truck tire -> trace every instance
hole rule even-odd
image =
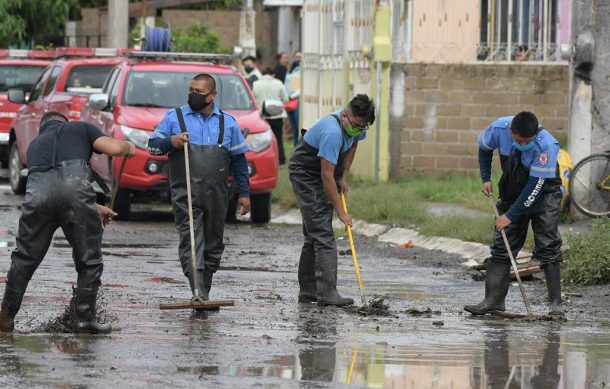
[[[21,177],[21,171],[24,167],[20,160],[18,147],[16,141],[10,147],[8,164],[9,174],[9,182],[13,193],[18,194],[24,194],[26,187],[27,177]]]
[[[129,189],[119,188],[117,192],[113,209],[118,215],[113,219],[119,220],[123,220],[124,221],[129,220],[131,209],[131,195]]]
[[[263,194],[251,195],[251,219],[252,223],[269,223],[271,216],[271,193],[261,193]]]

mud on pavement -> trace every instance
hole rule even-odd
[[[158,303],[191,298],[189,288],[177,260],[177,233],[168,214],[136,215],[138,221],[111,223],[104,235],[103,318],[122,330],[106,335],[76,335],[43,327],[64,316],[76,276],[69,248],[61,233],[57,233],[50,251],[29,286],[13,335],[0,334],[0,387],[217,387],[312,388],[349,386],[397,388],[459,388],[506,387],[558,387],[569,388],[602,387],[610,382],[610,322],[607,289],[571,288],[586,297],[569,299],[566,304],[569,321],[563,323],[547,322],[515,322],[494,317],[472,317],[461,310],[463,305],[481,300],[484,286],[460,266],[461,258],[434,251],[390,247],[371,238],[355,237],[366,297],[383,296],[392,316],[360,315],[345,309],[297,303],[298,284],[296,276],[301,239],[301,227],[280,225],[254,226],[246,222],[226,227],[226,252],[211,293],[213,299],[235,299],[235,306],[215,312],[161,311]],[[5,275],[16,230],[20,198],[3,194],[0,203],[10,205],[0,210],[0,274]],[[339,256],[339,292],[360,301],[351,257]],[[546,313],[544,282],[535,280],[525,283],[535,313]],[[511,285],[506,308],[512,312],[524,312],[518,288]],[[347,240],[339,240],[339,250],[348,250]]]

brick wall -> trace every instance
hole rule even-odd
[[[523,64],[393,64],[391,70],[390,115],[390,146],[391,164],[390,173],[392,177],[404,176],[414,172],[436,175],[444,173],[478,173],[476,137],[484,129],[497,117],[511,115],[523,110],[534,111],[542,125],[561,141],[566,140],[568,120],[568,65],[527,63]]]

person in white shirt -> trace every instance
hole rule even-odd
[[[275,78],[273,69],[268,67],[263,70],[263,76],[253,84],[253,93],[263,115],[269,124],[277,140],[279,152],[279,161],[280,165],[285,164],[285,155],[282,137],[283,120],[287,117],[283,104],[289,100],[285,90],[284,85],[281,81]]]

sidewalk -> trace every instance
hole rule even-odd
[[[488,245],[482,243],[463,241],[458,239],[434,236],[424,236],[413,229],[370,223],[360,220],[354,220],[353,231],[359,234],[369,237],[376,237],[378,241],[392,244],[397,246],[404,245],[411,240],[414,246],[432,250],[440,250],[447,253],[461,255],[464,259],[463,266],[470,267],[480,264],[484,259],[490,255],[490,249]],[[478,211],[455,205],[440,203],[425,203],[429,213],[440,217],[444,215],[485,216],[484,212]],[[272,216],[271,223],[301,225],[301,215],[298,209],[283,210],[275,204],[272,207]],[[559,229],[564,241],[567,234],[587,232],[591,230],[592,219],[583,219],[570,224],[562,224]],[[335,217],[333,223],[334,228],[339,229],[343,227],[342,223]],[[532,255],[528,252],[521,251],[518,256]]]

